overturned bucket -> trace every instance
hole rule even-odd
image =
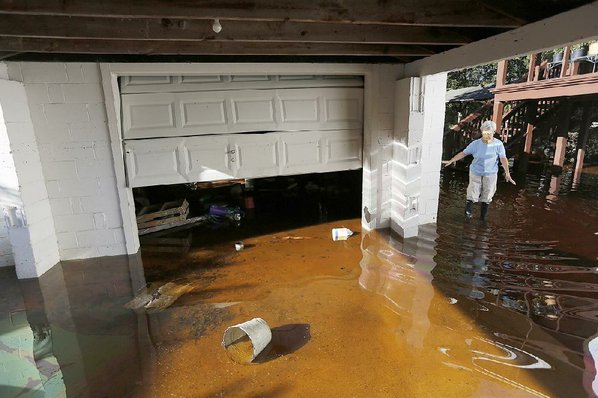
[[[272,334],[269,325],[262,318],[254,318],[254,319],[227,328],[224,333],[222,344],[230,358],[239,363],[250,363],[259,355],[270,342],[272,338]]]

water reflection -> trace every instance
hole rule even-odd
[[[142,336],[147,336],[147,326],[142,327],[145,321],[123,307],[123,303],[130,299],[136,289],[144,284],[142,263],[135,257],[112,258],[108,261],[99,259],[91,262],[68,262],[54,268],[37,280],[17,281],[12,272],[3,271],[0,282],[4,297],[1,303],[0,340],[0,362],[6,371],[0,373],[0,397],[130,396],[143,378],[144,366],[148,366],[143,357],[152,354],[152,348]]]

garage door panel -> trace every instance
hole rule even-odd
[[[186,182],[186,178],[181,171],[184,166],[181,157],[180,149],[178,144],[180,140],[174,139],[163,139],[159,140],[143,140],[128,142],[125,143],[125,155],[129,182],[130,186],[134,187],[163,184]]]
[[[279,140],[279,134],[275,133],[267,134],[254,134],[230,135],[231,147],[235,151],[230,154],[231,162],[236,163],[237,173],[237,177],[245,178],[252,177],[278,175],[280,171]]]
[[[246,91],[229,93],[232,111],[231,130],[236,132],[251,131],[275,130],[277,125],[275,118],[275,90],[254,91],[250,89]]]
[[[328,88],[253,90],[243,90],[173,93],[144,93],[123,95],[123,135],[125,139],[149,138],[222,134],[242,132],[331,130],[361,128],[363,116],[363,89],[347,87]]]
[[[220,179],[227,179],[234,178],[235,170],[232,166],[230,159],[229,141],[227,137],[192,137],[187,139],[183,143],[183,150],[186,156],[185,161],[186,168],[185,175],[188,181],[208,181]]]
[[[348,166],[350,165],[358,167],[361,167],[362,161],[362,137],[361,130],[353,130],[351,131],[345,131],[329,132],[325,135],[326,139],[326,146],[327,150],[326,163],[330,165],[341,163]]]
[[[174,98],[169,95],[160,94],[147,99],[145,96],[133,95],[123,100],[123,129],[126,133],[126,138],[144,138],[148,136],[155,136],[161,134],[172,134],[178,132],[178,127],[176,115],[177,105]]]
[[[183,129],[196,128],[202,129],[208,127],[219,126],[225,130],[228,120],[228,118],[226,109],[227,107],[225,99],[221,99],[219,100],[181,100],[181,113],[182,127]]]
[[[282,154],[282,172],[285,174],[296,174],[312,172],[323,164],[323,153],[322,155],[323,141],[321,132],[301,132],[299,133],[280,133],[280,139]]]
[[[324,124],[337,129],[357,129],[362,127],[363,119],[363,105],[362,94],[361,92],[357,93],[355,89],[347,89],[346,96],[336,95],[325,98],[324,113],[325,117]],[[358,89],[357,91],[362,91]]]

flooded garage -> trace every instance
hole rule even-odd
[[[385,233],[361,231],[358,204],[337,199],[337,193],[352,198],[351,190],[322,196],[322,190],[300,190],[277,205],[260,222],[259,203],[268,202],[268,190],[287,188],[289,181],[264,181],[256,187],[256,215],[243,226],[224,226],[212,223],[160,236],[171,244],[142,244],[141,255],[65,262],[37,280],[18,281],[10,271],[2,274],[2,311],[1,363],[14,374],[14,385],[1,387],[3,396],[137,396],[141,397],[298,396],[432,396],[508,396],[565,397],[590,395],[596,376],[594,337],[598,330],[597,314],[598,175],[584,174],[580,184],[571,190],[570,174],[559,176],[558,191],[551,190],[550,175],[529,175],[515,187],[501,183],[487,220],[464,221],[462,204],[467,180],[463,172],[443,171],[438,225],[425,225],[417,238],[403,240]],[[272,340],[251,365],[233,362],[221,345],[224,329],[256,317],[263,318],[271,328]],[[135,299],[145,292],[151,301],[169,295],[175,298],[162,306],[136,305]],[[345,241],[332,241],[331,228],[346,227],[356,232]],[[351,186],[352,175],[338,175],[326,184]],[[313,179],[291,182],[303,187],[318,185]],[[238,252],[233,244],[240,240],[245,246]],[[305,214],[299,214],[295,203],[302,203]],[[329,218],[323,219],[323,205]]]

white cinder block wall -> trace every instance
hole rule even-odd
[[[7,132],[0,130],[0,222],[0,267],[13,266],[14,262],[11,245],[8,235],[8,230],[4,215],[2,214],[2,210],[7,206],[12,206],[16,204],[17,198],[20,203],[20,199],[16,197],[18,189],[18,182],[15,168]],[[0,125],[0,129],[4,127]]]
[[[122,223],[111,151],[103,93],[100,81],[99,65],[93,63],[8,63],[9,79],[24,82],[27,95],[55,226],[61,260],[121,254],[126,254]]]
[[[362,218],[363,225],[368,229],[385,228],[390,227],[391,177],[391,170],[393,151],[393,136],[395,101],[394,94],[395,81],[404,72],[401,65],[374,65],[370,81],[365,82],[371,86],[367,93],[369,101],[365,102],[372,108],[364,110],[367,114],[372,115],[369,119],[369,125],[363,126],[371,132],[365,135],[364,144],[363,192],[363,202],[368,209],[363,209]]]
[[[8,80],[5,72],[0,79],[0,133],[3,150],[2,155],[5,165],[2,170],[0,200],[17,274],[18,278],[30,278],[40,276],[59,261],[59,256],[55,231],[47,190],[43,175],[39,152],[23,83]]]
[[[446,73],[418,78],[407,78],[397,81],[395,93],[396,104],[392,175],[391,227],[404,237],[413,237],[418,235],[418,225],[435,222],[437,217],[440,173],[445,104],[444,95],[446,88]]]

